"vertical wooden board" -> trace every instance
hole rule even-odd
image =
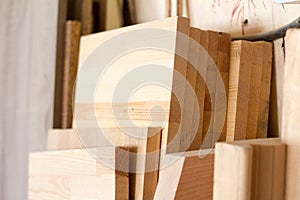
[[[226,117],[225,119],[225,123],[223,124],[217,120],[218,116],[224,114],[222,113],[227,113],[228,96],[229,78],[230,53],[231,41],[231,35],[227,33],[219,33],[218,42],[219,42],[218,47],[218,58],[217,63],[216,63],[221,76],[221,80],[216,80],[221,82],[224,84],[225,92],[225,96],[221,96],[222,94],[221,88],[216,87],[216,96],[215,113],[214,126],[213,133],[214,131],[214,136],[213,141],[225,141],[226,139]],[[226,101],[226,107],[221,107],[221,105],[219,101]],[[220,135],[216,135],[220,129],[221,131]]]
[[[227,121],[227,129],[226,140],[229,141],[237,140],[241,140],[246,138],[247,123],[248,110],[249,94],[249,90],[251,70],[251,60],[253,51],[252,46],[250,42],[242,41],[234,41],[231,45],[231,54],[230,65],[229,84],[228,104]]]
[[[180,147],[179,151],[182,152],[186,151],[190,146],[193,138],[192,137],[193,134],[196,134],[197,130],[195,119],[194,112],[196,108],[197,99],[195,99],[196,91],[195,93],[197,78],[197,66],[193,66],[190,62],[187,66],[186,80],[188,85],[185,86],[184,101],[182,117],[182,127],[181,132]],[[194,28],[190,28],[190,35],[188,59],[190,61],[198,64],[199,49],[196,44],[200,44],[200,40],[201,30]],[[187,89],[188,88],[192,89],[192,91]]]
[[[258,116],[257,133],[256,137],[259,138],[266,138],[267,136],[268,128],[269,114],[270,102],[271,80],[272,73],[273,47],[272,43],[264,42],[256,42],[255,45],[259,45],[262,46],[263,50],[263,61],[262,74],[261,85],[260,94],[259,111]]]
[[[299,103],[300,91],[299,87],[300,73],[299,62],[300,64],[300,58],[297,53],[300,52],[300,33],[299,29],[292,29],[287,32],[286,41],[286,58],[284,72],[283,104],[282,107],[282,130],[281,128],[282,138],[283,142],[288,145],[287,152],[287,162],[285,199],[300,199],[300,190],[299,186],[300,182],[300,173],[299,169],[300,161],[300,144],[299,146],[300,136],[298,130],[300,129],[300,125],[299,121],[300,117],[300,107]]]
[[[253,51],[252,56],[252,62],[250,80],[249,91],[248,112],[247,122],[246,139],[255,139],[257,134],[258,119],[259,111],[260,99],[262,80],[262,71],[264,66],[263,65],[264,60],[263,57],[263,52],[264,50],[261,45],[256,45],[252,44]]]
[[[81,11],[81,20],[82,28],[81,32],[83,36],[84,35],[91,34],[93,31],[93,0],[82,0]]]
[[[80,22],[76,21],[67,21],[65,31],[65,48],[64,69],[63,80],[62,111],[62,128],[66,129],[72,127],[73,114],[73,100],[75,83],[78,66],[79,42],[80,44],[80,32],[81,28]]]
[[[204,103],[206,87],[206,75],[208,59],[207,51],[208,47],[208,33],[207,31],[199,30],[201,31],[200,38],[200,46],[201,46],[198,63],[200,74],[198,72],[197,75],[196,85],[195,92],[197,97],[197,101],[199,109],[199,113],[195,113],[197,111],[194,111],[194,116],[194,118],[196,114],[200,115],[198,116],[199,118],[198,129],[193,141],[191,141],[191,145],[189,150],[198,150],[201,148],[202,142],[203,127],[204,115]],[[192,126],[196,126],[198,125],[194,125]]]
[[[284,192],[285,174],[286,144],[252,144],[253,150],[253,159],[252,174],[251,199],[263,200],[284,199]]]
[[[212,88],[211,92],[210,94],[208,89],[206,89],[205,94],[204,111],[203,134],[202,139],[207,141],[207,143],[203,143],[202,148],[211,148],[213,144],[213,130],[214,118],[211,118],[213,111],[214,113],[214,108],[212,108],[212,103],[215,102],[216,84],[217,74],[215,66],[217,65],[218,59],[218,41],[219,33],[217,32],[212,31],[208,31],[208,47],[207,51],[210,58],[208,59],[206,75],[206,83],[208,87]],[[210,123],[212,125],[211,130],[211,132],[209,132],[209,127]]]
[[[55,85],[55,89],[54,110],[54,122],[53,127],[56,128],[61,128],[62,126],[62,97],[63,91],[62,87],[63,83],[64,53],[65,47],[64,49],[65,43],[65,24],[67,16],[67,0],[60,0],[59,3],[58,23],[57,24],[57,40],[56,47],[57,51],[56,58],[56,64]]]
[[[251,200],[251,180],[252,158],[252,147],[249,145],[243,145],[241,146],[237,145],[233,145],[225,143],[217,143],[215,151],[215,164],[214,181],[213,200],[237,200],[241,199],[246,200]]]
[[[273,42],[274,49],[273,54],[272,72],[271,79],[270,103],[269,110],[268,133],[268,137],[277,137],[281,136],[282,111],[283,89],[284,78],[283,77],[284,72],[285,56],[285,49],[283,48],[285,43],[285,39],[281,38],[274,41]]]
[[[176,76],[173,76],[172,86],[172,90],[170,102],[169,125],[168,123],[167,149],[167,153],[179,152],[180,146],[180,141],[181,135],[180,131],[181,127],[183,113],[181,113],[181,108],[179,103],[180,101],[184,103],[184,95],[185,83],[181,80],[176,80]],[[183,58],[178,55],[175,55],[174,66],[174,73],[180,73],[184,77],[186,77],[187,69],[187,60]],[[186,20],[183,24],[178,24],[177,31],[188,36],[190,31],[189,20]],[[176,41],[176,53],[179,49],[177,48],[186,48],[182,50],[187,58],[188,54],[188,44],[183,44],[184,41],[182,41],[178,38]]]
[[[119,172],[118,169],[124,169],[128,168],[129,162],[129,155],[126,149],[120,151],[121,149],[113,147],[103,147],[95,149],[91,149],[60,151],[35,153],[30,155],[29,176],[29,199],[32,200],[57,198],[58,199],[80,199],[84,198],[103,199],[128,199],[128,192],[118,193],[116,197],[115,192],[117,188],[128,191],[128,173],[124,172]],[[122,176],[124,179],[117,178],[117,175]],[[106,166],[109,162],[110,166]]]

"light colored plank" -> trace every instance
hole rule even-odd
[[[257,132],[256,137],[259,138],[265,138],[267,137],[269,121],[270,98],[271,84],[272,69],[273,57],[273,45],[272,43],[262,42],[258,42],[254,44],[257,45],[261,45],[263,49],[263,58],[262,77],[261,82],[260,97],[259,110],[258,117]]]
[[[160,170],[160,175],[158,184],[154,199],[158,200],[165,199],[208,199],[206,200],[212,199],[213,189],[214,158],[212,150],[206,150],[205,155],[200,153],[199,151],[194,151],[188,152],[184,154],[168,154],[165,159],[174,159],[175,161],[171,164],[165,168]]]
[[[226,140],[229,141],[237,140],[241,140],[246,138],[247,125],[248,109],[250,84],[251,66],[252,64],[250,58],[252,58],[252,54],[253,50],[252,46],[250,42],[242,41],[233,41],[231,47],[230,71],[229,78],[229,88],[228,101],[227,124],[227,129]]]
[[[129,167],[129,154],[127,150],[113,147],[103,147],[95,149],[72,150],[64,151],[60,151],[33,153],[30,155],[29,176],[29,200],[49,199],[53,198],[62,200],[63,199],[69,200],[86,198],[99,199],[129,199],[129,186],[128,182],[129,178],[128,173],[124,172],[118,172],[119,167],[125,169]]]
[[[0,68],[1,72],[0,79],[1,84],[0,89],[2,97],[0,101],[1,122],[0,133],[0,166],[1,170],[0,177],[0,199],[13,200],[22,200],[26,199],[27,193],[27,179],[28,151],[44,150],[46,147],[46,137],[48,129],[52,127],[53,119],[54,79],[55,73],[57,30],[59,3],[57,0],[47,0],[17,1],[5,0],[1,1],[0,12],[1,23],[0,32],[1,47],[0,48]]]
[[[154,194],[158,179],[158,173],[161,143],[161,128],[133,128],[127,127],[125,128],[108,128],[98,129],[94,128],[77,130],[73,129],[63,130],[53,130],[49,131],[48,140],[48,150],[76,149],[77,148],[91,148],[105,146],[124,146],[129,147],[129,151],[133,154],[130,157],[130,198],[135,199],[153,199]]]
[[[80,40],[81,26],[80,22],[76,21],[67,21],[65,25],[66,26],[65,31],[65,52],[63,78],[63,85],[62,92],[63,90],[62,101],[62,128],[71,128],[72,124],[73,116],[73,96],[78,65],[79,44]]]
[[[222,199],[223,200],[246,199],[270,199],[268,200],[277,199],[283,199],[284,192],[285,174],[286,145],[282,143],[278,138],[273,139],[264,139],[248,140],[224,143],[217,143],[216,147],[215,158],[214,190],[214,200]]]
[[[298,187],[300,183],[300,170],[299,172],[300,160],[299,154],[300,150],[300,136],[298,132],[300,127],[299,123],[300,115],[299,109],[300,110],[299,100],[300,94],[299,84],[300,74],[300,70],[299,66],[300,60],[298,52],[300,52],[300,33],[299,29],[292,29],[287,32],[286,41],[286,58],[284,70],[283,102],[282,107],[282,128],[281,126],[282,140],[288,145],[287,154],[287,160],[286,183],[286,194],[285,199],[300,199],[300,188]]]

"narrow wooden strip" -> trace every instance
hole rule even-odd
[[[66,24],[65,47],[64,69],[63,86],[62,91],[63,89],[62,102],[62,128],[72,128],[73,112],[73,100],[75,81],[77,73],[78,65],[79,46],[80,42],[80,34],[81,26],[80,22],[76,21],[67,21]]]

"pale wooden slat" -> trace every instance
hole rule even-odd
[[[300,51],[300,33],[299,29],[292,29],[287,32],[286,43],[286,58],[284,70],[284,77],[283,96],[284,94],[282,105],[282,128],[281,126],[282,140],[288,145],[287,152],[287,161],[286,182],[286,186],[285,190],[286,194],[285,199],[300,199],[300,188],[298,187],[300,183],[300,170],[299,172],[300,159],[299,155],[300,149],[299,141],[300,141],[299,129],[300,109],[299,101],[300,93],[299,84],[300,74],[300,70],[299,66],[300,60],[298,52]]]

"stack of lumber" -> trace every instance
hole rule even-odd
[[[62,199],[90,198],[97,199],[208,199],[283,199],[286,191],[297,192],[293,185],[299,180],[292,176],[298,163],[296,154],[297,146],[288,134],[292,133],[290,123],[294,119],[287,118],[282,122],[287,133],[282,139],[267,139],[273,48],[270,42],[231,41],[230,34],[195,28],[190,26],[188,18],[174,17],[81,37],[76,91],[72,129],[58,129],[49,131],[48,140],[48,151],[30,155],[29,199],[40,199],[45,195],[53,195]],[[95,180],[100,185],[105,183],[106,187],[90,185],[80,189],[75,182],[82,172],[83,180]],[[287,59],[288,70],[296,75],[296,57],[292,58],[291,53]],[[112,160],[113,169],[99,170],[105,168],[98,156]],[[296,88],[290,85],[286,93],[294,91],[295,98],[285,100],[293,100],[293,106],[297,93]],[[128,154],[119,162],[117,153],[120,149]],[[103,149],[110,147],[112,154],[101,156]],[[290,32],[289,37],[296,37],[299,31]],[[119,167],[129,169],[123,174]],[[82,168],[93,172],[75,171]],[[169,52],[161,51],[169,45]],[[156,81],[165,85],[150,84]],[[288,106],[286,112],[293,114]],[[119,175],[125,178],[118,182]],[[101,179],[105,174],[110,178]],[[295,113],[295,120],[300,118]],[[109,62],[105,61],[106,57],[110,58]],[[108,184],[114,186],[107,189]],[[60,182],[62,176],[64,185]],[[285,177],[288,183],[285,187]],[[93,171],[92,164],[97,170]]]
[[[224,143],[217,143],[215,151],[215,161],[214,184],[214,200],[227,200],[248,199],[265,200],[284,199],[284,184],[285,174],[286,144],[281,143],[279,139],[259,139],[257,140],[248,140]]]

